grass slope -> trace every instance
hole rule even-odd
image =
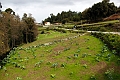
[[[23,46],[15,49],[15,51],[11,51],[11,54],[8,56],[10,57],[7,61],[6,65],[0,70],[0,80],[120,80],[120,73],[119,68],[120,70],[120,65],[118,64],[118,60],[119,58],[111,53],[105,45],[98,39],[92,36],[86,34],[81,36],[75,36],[79,34],[69,34],[71,33],[66,34],[55,32],[55,34],[58,34],[57,37],[57,38],[51,34],[49,36],[50,42],[52,39],[53,43],[54,44],[49,45],[45,45],[40,43],[41,39],[37,38],[39,39],[37,41]],[[44,40],[42,43],[49,41],[47,39],[49,37],[45,37],[46,39],[42,38],[43,35],[40,35],[43,40]],[[64,37],[58,36],[59,35],[64,35]],[[52,32],[50,31],[50,33],[54,33]]]

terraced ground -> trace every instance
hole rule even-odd
[[[6,57],[3,61],[3,64],[5,64],[0,71],[0,80],[120,80],[120,68],[119,57],[114,55],[107,47],[107,46],[100,41],[100,40],[94,37],[89,34],[83,33],[84,34],[64,33],[57,32],[51,31],[47,31],[46,34],[40,34],[35,42],[23,45],[17,48],[14,48],[10,53],[7,58]]]

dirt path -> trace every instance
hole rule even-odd
[[[120,32],[107,32],[95,31],[86,31],[89,33],[100,33],[111,34],[116,34],[120,35]]]

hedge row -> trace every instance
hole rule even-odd
[[[111,34],[97,33],[91,33],[91,34],[100,39],[106,44],[111,51],[113,51],[113,53],[114,53],[119,56],[120,56],[120,36],[116,34]]]
[[[67,31],[63,29],[58,29],[60,28],[56,29],[52,29],[59,32],[66,33]]]

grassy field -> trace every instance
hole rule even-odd
[[[85,24],[77,25],[77,27],[95,27],[104,26],[110,24],[119,23],[119,20],[113,20],[111,21],[106,21],[94,23],[86,24],[88,23]],[[72,29],[73,28],[75,24],[65,24],[63,28],[68,28]]]
[[[90,26],[99,25],[110,24],[115,23],[119,23],[119,20],[114,20],[110,21],[106,21],[100,22],[89,24],[77,25],[80,26]]]
[[[35,42],[27,44],[24,45],[15,49],[10,52],[11,53],[8,57],[10,58],[6,58],[7,63],[2,67],[4,68],[0,69],[0,80],[120,80],[120,63],[118,63],[118,61],[119,57],[115,56],[100,40],[88,34],[84,34],[62,33],[51,31],[47,31],[46,34],[40,34]],[[49,41],[52,44],[48,44]]]
[[[65,38],[69,36],[69,37],[72,36],[77,35],[74,33],[62,33],[55,31],[45,31],[45,34],[39,34],[36,41],[33,42],[28,44],[23,45],[22,47],[28,47],[28,46],[41,44],[54,41]]]

